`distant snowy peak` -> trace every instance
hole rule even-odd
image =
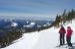
[[[30,25],[33,26],[37,23],[34,22],[31,22]]]
[[[29,28],[35,26],[36,23],[35,22],[31,22],[30,24],[22,26],[24,27],[28,27]]]
[[[18,23],[14,22],[12,22],[11,25],[13,27],[17,27],[18,25]]]

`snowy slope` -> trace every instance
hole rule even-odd
[[[39,35],[36,31],[35,33],[27,33],[23,35],[23,37],[13,42],[17,42],[7,47],[1,49],[31,49],[35,44],[35,42],[36,44],[39,37]]]
[[[52,27],[52,28],[44,30],[39,32],[27,33],[23,35],[23,37],[16,41],[19,41],[5,48],[1,48],[4,49],[60,49],[55,47],[55,46],[59,44],[59,36],[58,32],[59,28],[54,29],[54,27]],[[71,26],[74,31],[73,33],[72,38],[72,42],[75,42],[74,40],[75,36],[75,30],[74,30],[75,28],[75,24],[74,26],[75,20],[73,20],[71,25],[71,23],[67,24],[67,22],[65,26],[64,24],[65,28],[68,26]],[[63,49],[67,49],[65,48],[60,48]]]

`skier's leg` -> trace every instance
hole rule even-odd
[[[63,42],[62,44],[65,44],[65,34],[62,35],[62,41],[63,39],[62,43]]]
[[[62,45],[62,34],[60,34],[60,45]]]
[[[71,41],[71,37],[66,38],[68,39],[68,46],[72,47]]]
[[[68,45],[69,47],[69,38],[67,36],[66,39]]]
[[[70,36],[69,40],[69,44],[72,48],[71,38]]]

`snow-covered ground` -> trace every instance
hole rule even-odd
[[[52,28],[48,29],[38,32],[28,33],[24,34],[22,38],[18,39],[17,42],[7,47],[1,49],[60,49],[55,47],[55,46],[59,44],[59,36],[58,32],[59,28],[55,28],[55,30],[53,26]],[[75,39],[75,29],[74,31],[75,27],[75,19],[74,21],[73,19],[72,24],[71,23],[64,25],[66,29],[67,26],[71,26],[73,30],[72,41],[72,43],[75,42],[74,37]],[[65,48],[59,48],[62,49],[67,49]]]

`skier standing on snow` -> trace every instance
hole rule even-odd
[[[65,36],[65,32],[66,33],[65,29],[61,24],[61,27],[59,31],[60,37],[60,45],[58,46],[61,46],[65,44],[65,38],[64,40]]]
[[[72,33],[73,31],[69,25],[67,28],[67,32],[66,37],[67,43],[69,47],[72,47],[71,38]]]

